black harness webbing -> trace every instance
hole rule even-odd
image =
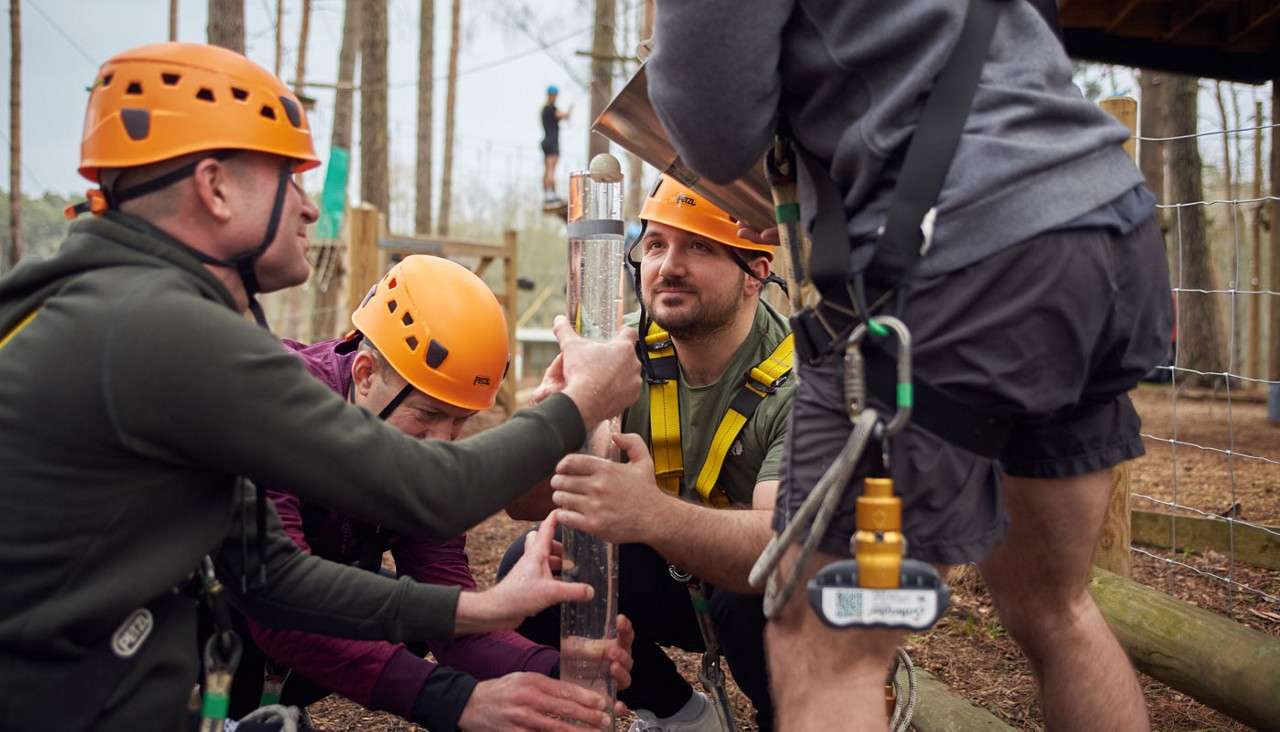
[[[796,144],[798,160],[813,189],[816,209],[810,233],[813,242],[808,274],[822,296],[822,302],[791,317],[798,355],[812,363],[844,341],[856,323],[868,316],[866,284],[897,299],[900,307],[908,282],[931,243],[930,230],[935,207],[958,146],[1000,13],[1006,0],[971,0],[957,43],[935,81],[906,150],[883,229],[875,241],[871,262],[864,270],[852,271],[844,199],[823,164]],[[992,459],[1002,453],[1012,425],[1002,415],[984,414],[927,383],[914,380],[915,404],[912,421],[951,443]],[[894,358],[879,346],[868,347],[867,364],[870,392],[888,405],[895,402]]]

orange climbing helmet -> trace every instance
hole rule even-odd
[[[495,295],[475,273],[452,261],[429,255],[410,255],[397,264],[376,284],[352,316],[352,323],[383,355],[389,363],[414,389],[463,409],[482,410],[493,407],[508,365],[508,329],[505,314]]]
[[[772,259],[777,245],[758,243],[738,236],[737,232],[741,225],[734,217],[713,204],[703,196],[664,173],[657,181],[643,205],[639,218],[645,222],[654,221],[697,234],[730,247],[760,253]]]
[[[97,184],[100,170],[144,165],[196,152],[222,150],[248,150],[278,155],[295,161],[293,172],[301,172],[319,165],[304,110],[296,95],[275,76],[244,56],[224,48],[204,44],[171,42],[142,46],[121,53],[104,62],[92,86],[84,124],[79,173]]]

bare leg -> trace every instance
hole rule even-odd
[[[554,193],[555,189],[555,170],[558,163],[558,155],[546,155],[544,159],[544,169],[543,186],[544,192]]]
[[[1087,590],[1091,559],[1101,528],[1112,485],[1110,469],[1068,479],[1044,480],[1004,476],[1004,502],[1012,520],[1008,536],[979,566],[1004,625],[1029,658],[1037,677],[1047,729],[1057,732],[1081,730],[1139,732],[1149,728],[1146,706],[1135,672]]]
[[[810,608],[804,588],[807,580],[827,563],[846,558],[816,553],[802,572],[803,580],[777,620],[769,623],[766,633],[766,646],[778,728],[782,732],[797,732],[841,730],[883,732],[888,724],[884,699],[884,684],[895,649],[904,637],[902,632],[881,630],[834,630],[824,625]],[[783,572],[788,575],[799,552],[798,547],[792,547],[782,561]]]

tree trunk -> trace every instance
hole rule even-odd
[[[461,4],[460,0],[453,0],[451,14],[450,50],[447,87],[444,153],[440,207],[438,222],[439,233],[445,236],[449,234],[451,222],[452,182],[454,151],[454,136],[457,90],[458,60],[460,41],[460,22]]]
[[[1222,133],[1223,169],[1224,194],[1226,199],[1235,199],[1235,180],[1233,175],[1231,141],[1229,131],[1232,127],[1227,112],[1222,82],[1215,80],[1215,97],[1221,123]]]
[[[338,75],[338,87],[335,93],[334,120],[331,136],[331,148],[340,148],[350,151],[352,143],[352,118],[354,69],[360,38],[360,4],[358,0],[349,0],[345,3],[342,38],[339,54]],[[337,310],[342,290],[339,284],[344,273],[344,258],[340,250],[332,243],[319,249],[321,258],[317,263],[317,272],[324,277],[324,281],[313,280],[314,299],[311,322],[311,336],[318,339],[335,335],[337,330]]]
[[[283,4],[284,0],[276,0],[275,7],[274,30],[274,65],[273,70],[275,75],[279,77],[282,69],[283,43]]]
[[[168,40],[171,42],[176,42],[178,38],[179,0],[170,0],[169,5],[169,35]]]
[[[305,82],[306,74],[307,48],[309,43],[309,37],[311,6],[311,0],[302,0],[302,6],[295,74],[295,90],[301,95]]]
[[[595,20],[592,50],[590,96],[590,119],[594,121],[603,111],[612,97],[613,58],[616,54],[614,47],[614,32],[616,13],[616,0],[595,0]],[[609,140],[602,135],[593,132],[589,133],[588,162],[598,154],[609,152]]]
[[[1179,366],[1206,372],[1225,371],[1226,361],[1221,335],[1219,295],[1182,291],[1177,296]],[[1184,205],[1169,214],[1170,241],[1177,247],[1173,252],[1175,283],[1179,288],[1197,290],[1217,290],[1203,205]],[[1198,148],[1198,138],[1187,138],[1167,143],[1171,201],[1177,204],[1195,203],[1204,200],[1201,157]],[[1197,130],[1199,82],[1197,78],[1176,76],[1170,85],[1169,126],[1180,134],[1189,134]],[[1210,385],[1216,377],[1192,377],[1191,381]]]
[[[244,0],[209,0],[208,7],[207,38],[210,44],[224,47],[242,54],[245,52],[244,9]]]
[[[638,217],[646,191],[643,182],[643,161],[637,156],[631,153],[627,153],[629,167],[627,184],[628,186],[625,215],[628,221],[635,221]],[[639,10],[641,17],[638,35],[638,41],[642,43],[652,37],[653,29],[653,0],[647,0]],[[631,49],[627,48],[624,53],[630,54]],[[628,37],[623,44],[630,42]]]
[[[10,30],[11,50],[10,93],[10,128],[9,215],[9,245],[6,257],[0,258],[0,265],[4,265],[4,271],[13,269],[21,256],[22,247],[21,234],[21,97],[21,19],[20,12],[21,0],[10,0]]]
[[[430,234],[432,230],[432,162],[434,70],[434,0],[420,0],[420,34],[417,112],[417,136],[415,182],[416,187],[415,204],[415,233]]]
[[[1139,135],[1143,138],[1169,137],[1166,117],[1168,113],[1168,91],[1171,81],[1170,76],[1143,69],[1139,74],[1140,92]],[[1148,186],[1160,204],[1165,203],[1165,159],[1168,142],[1144,142],[1139,143],[1139,166]]]
[[[387,97],[387,0],[363,0],[361,47],[361,194],[363,200],[377,208],[384,216],[389,214]]]

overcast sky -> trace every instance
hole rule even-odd
[[[455,176],[529,176],[531,188],[541,175],[539,111],[547,84],[560,86],[562,109],[574,104],[574,113],[561,130],[562,172],[586,163],[587,92],[574,80],[587,78],[587,60],[574,53],[590,47],[591,4],[582,0],[463,0]],[[136,45],[168,40],[168,0],[22,0],[23,190],[30,196],[46,190],[62,193],[80,192],[89,185],[75,173],[87,88],[100,64],[114,54]],[[415,146],[419,0],[388,0],[391,155],[392,184],[412,187]],[[343,0],[313,0],[306,78],[315,81],[336,81],[343,12]],[[245,0],[247,55],[269,69],[274,65],[274,0]],[[437,178],[442,152],[449,36],[450,0],[436,0],[435,147]],[[180,0],[179,41],[206,41],[206,0]],[[293,78],[302,0],[285,0],[283,79]],[[310,117],[319,155],[327,159],[332,113],[332,91],[311,90],[318,103]],[[9,34],[4,31],[0,56],[8,80]],[[8,144],[0,145],[0,167],[9,170]],[[1,108],[8,110],[8,83],[0,84]],[[315,172],[307,187],[318,190],[323,173]],[[0,129],[7,140],[8,124]]]

